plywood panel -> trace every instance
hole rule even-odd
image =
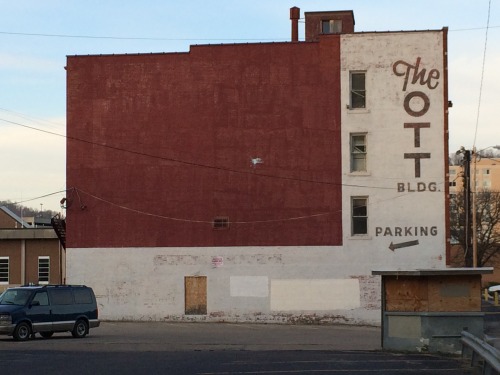
[[[409,276],[403,277],[394,276],[394,277],[385,277],[385,305],[386,311],[413,312],[421,312],[429,310],[428,309],[427,277],[413,277]]]
[[[428,286],[429,294],[429,311],[441,312],[439,311],[462,312],[481,311],[481,279],[479,275],[473,275],[469,276],[445,276],[430,278]]]
[[[385,277],[385,310],[389,312],[472,312],[481,311],[481,279],[480,275],[464,275],[460,276],[456,275],[449,276],[445,275],[437,276],[391,276]]]
[[[185,279],[185,315],[203,315],[207,314],[207,280],[206,276],[186,276]]]

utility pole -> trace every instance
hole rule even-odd
[[[467,150],[463,147],[456,153],[464,155],[463,163],[464,173],[463,188],[464,186],[464,200],[465,222],[464,226],[465,238],[465,263],[467,267],[478,267],[479,259],[478,253],[477,224],[477,163],[481,158],[481,152],[489,148],[500,149],[500,145],[495,146],[490,146],[478,151],[477,151],[475,145],[472,150]],[[471,164],[473,162],[473,187],[471,190]]]
[[[473,179],[472,202],[472,237],[473,259],[473,267],[476,268],[478,267],[477,240],[477,209],[476,205],[477,195],[477,162],[478,154],[477,156],[475,145],[472,152],[472,157],[474,158]]]
[[[474,262],[473,258],[472,249],[472,220],[471,197],[471,185],[470,181],[471,177],[470,171],[471,155],[471,150],[464,150],[464,200],[465,220],[465,224],[464,228],[465,232],[465,262],[467,267],[472,267]]]

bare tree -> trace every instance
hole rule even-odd
[[[477,248],[477,263],[478,267],[490,265],[496,256],[500,256],[500,192],[487,190],[477,192],[475,196],[476,202],[476,226]],[[464,261],[466,267],[472,267],[473,263],[473,250],[471,245],[467,246],[466,242],[468,239],[466,213],[464,207],[464,192],[451,196],[450,207],[450,217],[451,235],[453,240],[459,243],[463,251]]]
[[[463,161],[463,155],[458,153],[451,153],[453,154],[449,154],[449,165],[452,166],[461,165]]]

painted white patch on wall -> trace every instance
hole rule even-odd
[[[264,276],[230,276],[230,293],[231,297],[269,297],[269,282],[268,277]]]
[[[295,279],[287,280],[283,279],[279,280],[271,280],[271,311],[316,310],[325,310],[352,309],[360,307],[360,295],[359,280],[355,279],[327,279],[299,280]]]

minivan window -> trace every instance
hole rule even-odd
[[[51,289],[50,292],[51,304],[54,305],[69,305],[73,303],[73,297],[70,289]]]
[[[30,290],[14,289],[8,289],[1,295],[0,304],[9,305],[7,304],[15,305],[19,305],[24,306],[27,302],[32,292]]]
[[[93,303],[93,302],[90,290],[85,288],[74,288],[73,291],[76,305],[77,304],[89,304]]]
[[[32,305],[33,303],[34,302],[38,302],[40,306],[48,306],[48,296],[46,291],[41,291],[43,292],[37,292],[34,297],[32,301]]]

